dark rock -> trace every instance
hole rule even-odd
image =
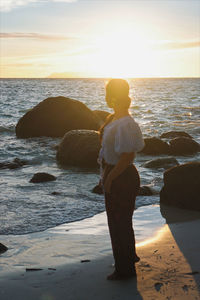
[[[92,192],[100,195],[103,194],[103,190],[101,185],[99,184],[95,186],[92,190]]]
[[[171,205],[176,207],[200,211],[200,162],[190,162],[192,163],[187,163],[179,166],[173,167],[169,169],[164,172],[164,185],[160,193],[160,202],[167,205]]]
[[[106,119],[110,114],[109,112],[101,110],[95,110],[93,111],[96,116],[100,119],[102,124],[104,123]]]
[[[53,192],[52,191],[51,195],[56,195],[54,196],[61,195],[61,193],[59,192],[55,192],[57,191]]]
[[[0,243],[0,253],[3,253],[7,251],[8,249],[6,246]]]
[[[168,154],[169,152],[169,146],[167,142],[161,140],[161,139],[154,137],[150,138],[144,138],[145,146],[141,152],[142,153],[149,155],[155,155],[164,154]]]
[[[149,186],[140,186],[139,192],[138,195],[141,196],[150,196],[154,194],[155,194]]]
[[[142,166],[148,168],[166,168],[164,169],[172,167],[176,165],[179,165],[178,161],[174,158],[172,157],[169,157],[165,158],[161,158],[153,160],[151,160],[143,164]]]
[[[21,167],[17,164],[12,162],[1,162],[0,165],[0,169],[15,169]]]
[[[16,128],[16,134],[18,138],[24,138],[44,136],[55,137],[62,137],[67,132],[74,129],[91,129],[98,130],[100,125],[96,119],[95,115],[86,105],[79,101],[64,97],[54,97],[45,99],[25,114],[18,122]]]
[[[97,161],[98,153],[99,153],[100,145],[99,132],[92,130],[73,130],[67,133],[66,133],[61,142],[58,149],[57,154],[57,158],[58,162],[64,165],[67,165],[83,167],[98,167]]]
[[[139,191],[138,195],[141,196],[148,196],[153,195],[156,193],[148,186],[141,186],[139,190]],[[101,185],[99,184],[95,186],[92,190],[92,192],[97,194],[101,195],[103,194],[103,190]]]
[[[190,138],[182,137],[178,138],[180,137],[176,138],[175,138],[170,141],[170,153],[173,155],[188,155],[196,153],[200,151],[200,147],[199,143]]]
[[[26,268],[26,272],[31,272],[38,271],[42,271],[44,269],[38,268]]]
[[[38,183],[43,182],[52,181],[56,180],[56,177],[52,175],[47,173],[40,172],[35,174],[34,175],[30,181],[30,182],[34,183]]]
[[[170,138],[183,137],[192,138],[192,136],[187,133],[183,131],[171,131],[164,133],[159,137],[164,138]]]
[[[84,259],[86,260],[81,260],[81,263],[90,262],[90,260],[88,259]]]
[[[23,165],[27,165],[29,163],[25,160],[22,160],[18,158],[16,158],[11,162],[0,162],[0,169],[16,169],[22,167]]]
[[[154,284],[154,286],[157,292],[160,291],[160,290],[163,285],[163,283],[158,282]]]

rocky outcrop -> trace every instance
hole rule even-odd
[[[183,208],[200,211],[200,162],[192,162],[188,163],[168,169],[164,174],[164,186],[160,193],[160,202],[164,204],[175,206],[181,208]]]
[[[169,152],[169,146],[167,142],[163,141],[160,139],[156,137],[153,137],[149,138],[144,138],[145,146],[141,152],[141,153],[149,155],[153,155],[168,154]]]
[[[109,114],[110,116],[110,113],[106,111],[100,110],[95,110],[93,111],[94,113],[97,117],[98,118],[100,119],[102,124],[103,124],[108,116]]]
[[[159,137],[164,138],[170,138],[183,137],[192,138],[192,136],[187,133],[183,131],[171,131],[164,133]]]
[[[152,160],[149,161],[143,164],[142,166],[146,168],[162,168],[167,169],[174,166],[179,165],[178,161],[173,157],[168,157],[166,158],[160,158]]]
[[[43,172],[39,172],[35,174],[34,175],[30,181],[30,182],[34,183],[38,183],[52,181],[56,180],[56,177],[53,175]]]
[[[8,249],[6,246],[1,243],[0,244],[0,254],[6,252]]]
[[[98,167],[97,160],[98,154],[100,149],[100,145],[99,132],[92,130],[73,130],[67,133],[66,133],[61,142],[58,149],[57,154],[57,159],[60,164],[64,165],[68,165],[82,167]]]
[[[96,119],[95,115],[86,105],[79,101],[64,97],[52,97],[44,100],[37,105],[25,114],[18,122],[16,128],[16,134],[18,138],[24,138],[44,136],[53,137],[62,137],[67,132],[74,129],[89,129],[98,130],[100,126],[99,122]]]
[[[18,158],[16,158],[12,161],[8,162],[0,162],[0,169],[16,169],[28,164],[29,163],[25,160],[22,160]]]
[[[196,153],[200,151],[200,146],[197,142],[190,138],[182,137],[177,137],[179,138],[175,138],[170,141],[170,153],[173,155],[188,155]]]

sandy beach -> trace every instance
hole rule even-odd
[[[162,208],[162,216],[160,212],[160,206],[150,206],[142,207],[135,211],[134,224],[137,242],[137,252],[141,259],[137,266],[137,277],[129,280],[111,282],[106,280],[106,275],[113,272],[113,260],[110,241],[107,226],[105,212],[84,220],[55,227],[42,232],[19,236],[1,236],[0,241],[8,246],[9,250],[0,256],[0,300],[7,300],[17,299],[24,300],[61,300],[120,299],[126,300],[133,299],[196,299],[200,299],[200,261],[199,257],[200,249],[200,213],[183,210]],[[146,218],[146,226],[143,225]],[[165,215],[166,219],[161,217]]]

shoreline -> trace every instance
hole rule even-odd
[[[0,256],[0,295],[2,300],[13,299],[26,300],[28,295],[29,300],[45,299],[56,300],[69,299],[73,300],[112,299],[126,300],[139,299],[176,299],[200,299],[200,262],[199,258],[200,248],[200,213],[162,207],[160,215],[160,206],[151,205],[136,210],[134,216],[134,226],[137,243],[137,252],[141,259],[136,265],[137,277],[130,280],[111,282],[106,280],[106,275],[113,272],[113,260],[105,213],[99,214],[93,217],[76,222],[61,225],[43,232],[17,236],[10,236],[6,244],[6,236],[0,236],[1,241],[8,246],[9,250]],[[144,239],[144,228],[147,228],[146,237]],[[166,220],[162,217],[164,208]],[[33,271],[38,268],[43,270]]]
[[[76,245],[82,246],[82,244],[95,245],[104,252],[105,246],[108,254],[112,253],[107,221],[106,212],[103,212],[81,220],[62,224],[44,231],[31,233],[20,235],[0,235],[0,242],[4,244],[8,247],[8,251],[1,255],[0,266],[0,278],[2,272],[10,272],[37,265],[45,267],[58,266],[67,263],[76,262],[78,257],[84,256],[86,260],[90,252],[90,257],[97,259],[99,254],[94,257],[90,250],[89,245],[85,256],[86,248],[77,252]],[[136,240],[139,243],[155,236],[157,231],[165,224],[165,220],[161,217],[159,205],[149,205],[147,206],[142,206],[135,210],[134,214],[133,223]],[[73,250],[68,257],[65,253],[69,247]],[[98,241],[92,242],[95,236]],[[50,250],[47,252],[44,250],[46,249]],[[42,260],[39,258],[42,256]],[[91,248],[93,251],[93,246]]]

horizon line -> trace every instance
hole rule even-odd
[[[53,78],[47,77],[0,77],[0,79],[46,79],[50,80],[59,79],[102,79],[117,78],[134,79],[200,79],[200,76],[175,76],[151,77],[115,77],[109,76],[111,77],[51,77]]]

